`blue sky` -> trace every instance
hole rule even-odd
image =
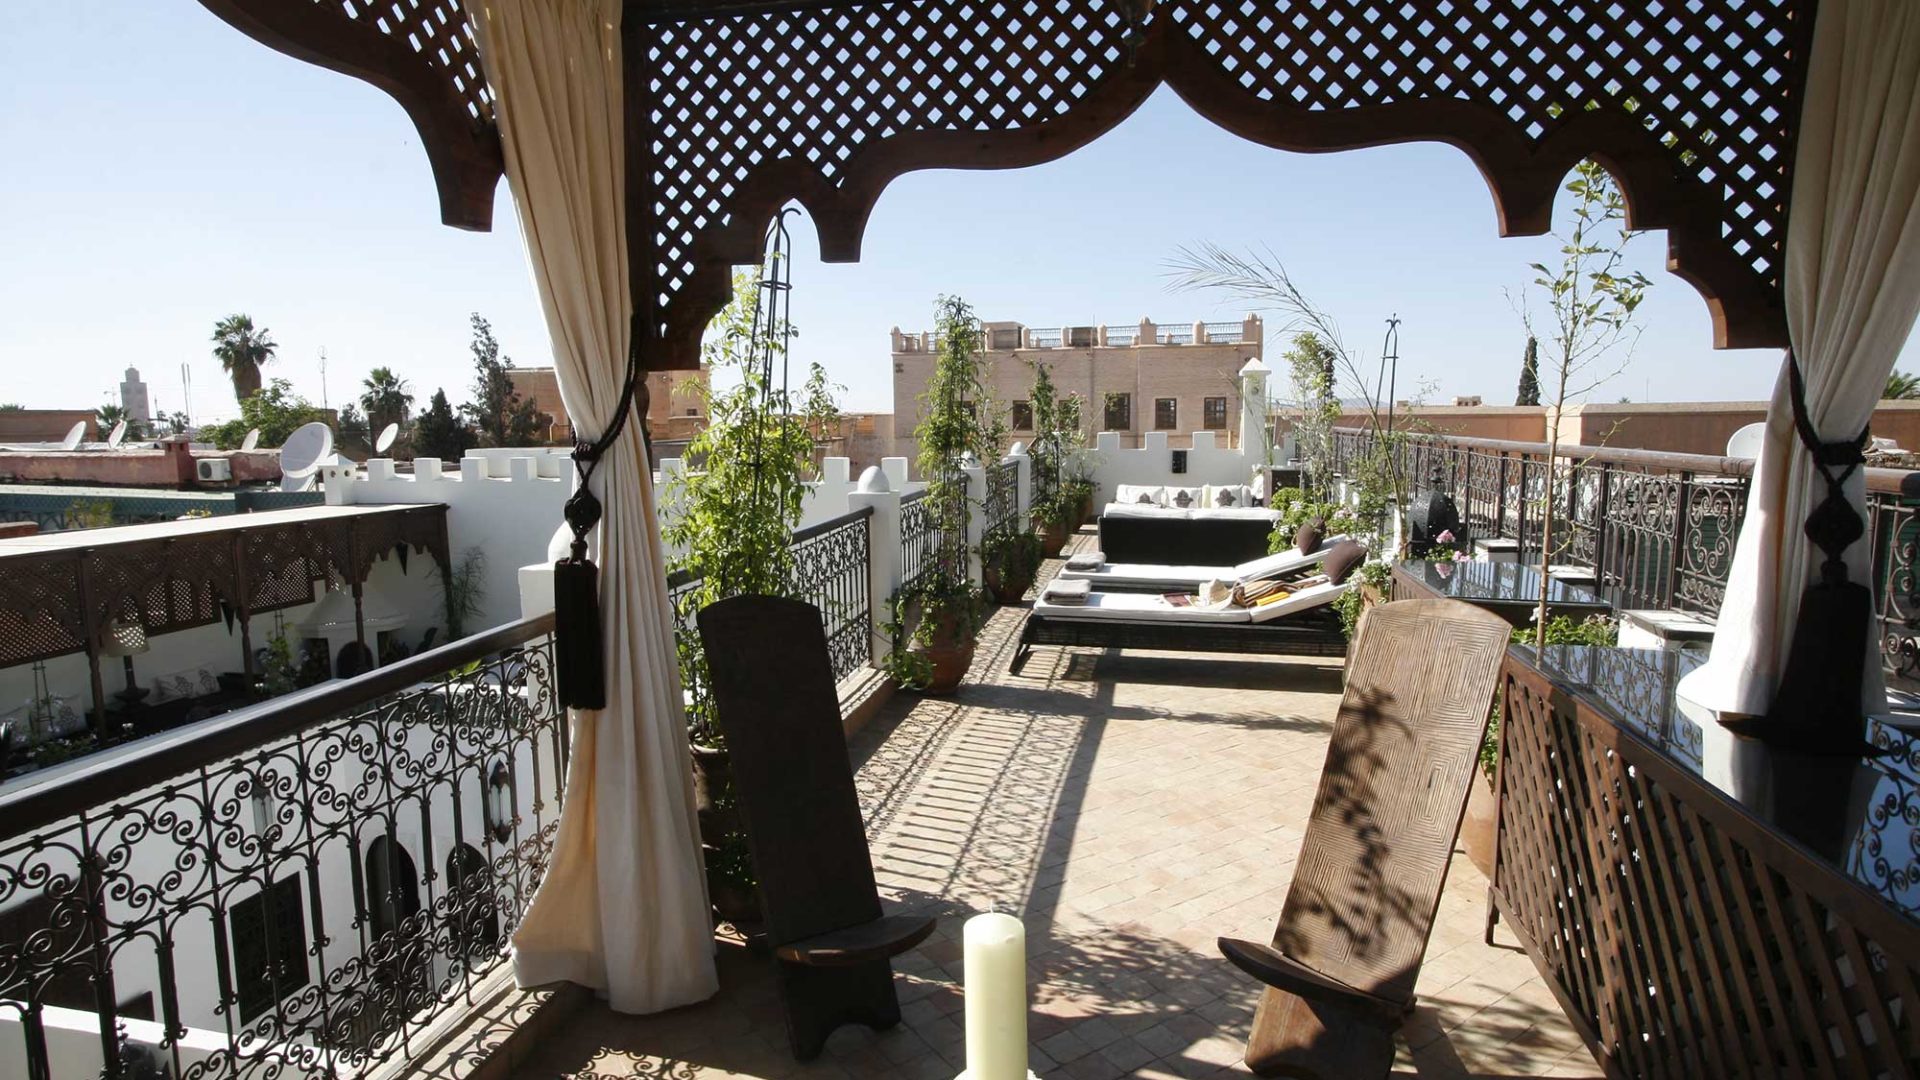
[[[191,365],[195,420],[232,415],[232,392],[207,350],[212,323],[230,312],[249,312],[282,346],[270,371],[319,401],[324,348],[326,398],[338,407],[373,365],[392,366],[424,397],[439,385],[458,403],[468,387],[467,312],[487,315],[508,354],[524,366],[549,363],[547,339],[504,185],[492,234],[441,227],[426,159],[402,110],[374,88],[278,54],[239,34],[189,0],[87,0],[81,3],[20,5],[0,43],[0,145],[9,148],[0,201],[0,400],[47,408],[100,405],[129,363],[141,367],[160,408],[181,407],[181,364]],[[861,264],[819,264],[810,226],[798,224],[793,311],[797,360],[824,362],[850,410],[890,409],[889,327],[924,328],[937,293],[965,295],[983,317],[1046,325],[1238,318],[1242,304],[1167,289],[1165,263],[1181,244],[1270,247],[1311,294],[1340,320],[1350,344],[1374,353],[1387,315],[1402,317],[1402,387],[1432,379],[1438,397],[1481,393],[1489,404],[1511,402],[1525,335],[1504,291],[1525,286],[1528,263],[1552,258],[1550,239],[1498,239],[1491,196],[1463,153],[1431,143],[1325,155],[1287,154],[1245,142],[1209,125],[1164,90],[1116,131],[1060,162],[1018,171],[913,173],[894,182],[871,217]],[[1665,235],[1639,237],[1633,263],[1655,280],[1644,309],[1645,333],[1629,366],[1593,398],[1669,401],[1763,398],[1771,391],[1778,352],[1712,350],[1706,306],[1689,285],[1664,272]],[[1920,368],[1920,350],[1910,342],[1901,367]]]

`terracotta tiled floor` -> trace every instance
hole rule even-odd
[[[732,943],[720,947],[723,992],[708,1004],[649,1017],[625,1017],[591,1004],[565,1023],[515,1075],[534,1077],[953,1077],[963,1066],[960,929],[965,915],[991,907],[1020,913],[1029,928],[1032,1070],[1046,1078],[1187,1077],[1245,1074],[1239,1059],[1258,991],[1214,950],[1217,935],[1267,939],[1284,898],[1341,688],[1337,662],[1041,649],[1018,678],[1005,673],[1022,610],[1001,610],[986,630],[969,684],[950,700],[898,696],[853,742],[878,878],[890,908],[941,913],[937,936],[895,964],[905,1022],[886,1033],[843,1027],[818,1061],[802,1066],[791,1060],[767,964]],[[1404,1031],[1395,1076],[1601,1076],[1521,951],[1481,944],[1486,881],[1463,856],[1456,858],[1418,990],[1422,1004]]]

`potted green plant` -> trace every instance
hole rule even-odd
[[[1006,529],[990,531],[983,539],[981,547],[983,574],[985,585],[996,601],[1002,604],[1018,603],[1035,581],[1043,556],[1043,540],[1029,529],[1011,527]]]
[[[710,327],[703,359],[716,374],[731,372],[739,380],[730,390],[714,391],[709,382],[692,385],[707,398],[710,423],[688,446],[686,460],[703,462],[700,470],[677,473],[668,488],[663,536],[678,554],[668,566],[675,588],[677,663],[686,698],[697,805],[711,900],[719,916],[749,934],[761,918],[756,883],[731,784],[730,757],[714,716],[712,692],[696,620],[698,610],[725,597],[747,594],[796,596],[790,538],[803,513],[807,481],[814,476],[815,433],[829,428],[838,413],[823,371],[815,364],[803,389],[795,393],[771,384],[761,370],[762,349],[770,344],[780,362],[788,328],[777,325],[756,343],[753,331],[757,296],[752,275],[735,276],[733,300]]]
[[[972,508],[964,466],[967,459],[991,460],[998,448],[999,425],[983,404],[992,400],[980,351],[981,328],[970,306],[958,297],[945,296],[936,301],[939,353],[927,391],[922,396],[921,418],[915,432],[919,448],[918,466],[928,488],[925,497],[938,537],[965,537]],[[884,666],[906,687],[936,694],[955,690],[970,664],[977,634],[988,608],[986,594],[973,579],[966,545],[950,541],[940,544],[930,568],[894,600],[894,616],[887,627],[895,645]]]

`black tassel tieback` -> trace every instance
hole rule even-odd
[[[598,463],[622,433],[633,404],[639,369],[637,349],[631,348],[619,406],[607,430],[594,442],[577,442],[572,455],[578,480],[576,489],[564,506],[564,516],[572,537],[569,554],[554,565],[556,690],[563,708],[598,709],[606,707],[605,644],[598,593],[598,568],[588,555],[586,535],[602,520],[602,505],[590,490],[590,479]]]

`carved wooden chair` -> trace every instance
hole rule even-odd
[[[901,1019],[889,959],[923,942],[936,924],[931,916],[883,915],[856,792],[821,615],[812,604],[777,597],[743,596],[720,601],[699,612],[698,624],[706,652],[718,724],[731,756],[732,781],[748,840],[775,958],[792,1051],[802,1062],[817,1057],[834,1028],[854,1021],[881,1030]]]
[[[1454,600],[1422,600],[1375,606],[1363,619],[1350,654],[1347,684],[1290,889],[1271,945],[1221,937],[1218,944],[1227,959],[1266,985],[1249,1038],[1245,1062],[1258,1075],[1337,1080],[1386,1076],[1394,1056],[1393,1035],[1414,1004],[1414,990],[1462,816],[1511,626],[1499,616]]]

